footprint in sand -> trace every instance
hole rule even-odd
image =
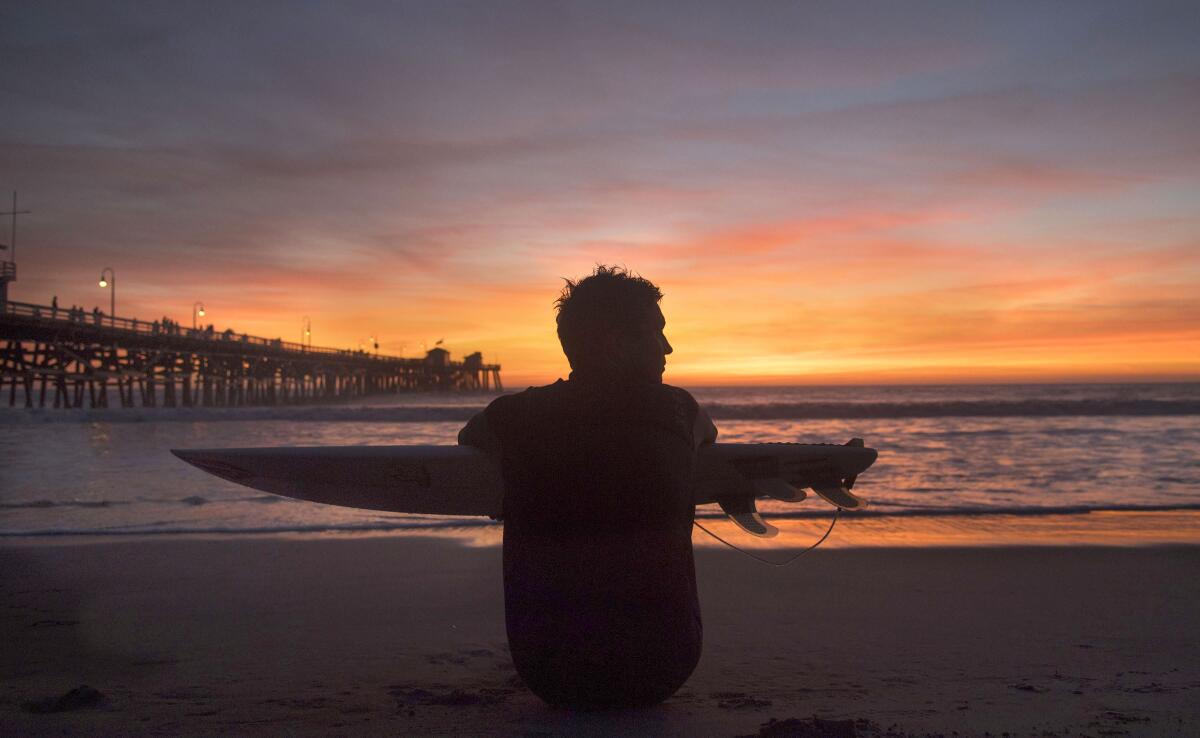
[[[439,653],[426,655],[425,659],[427,663],[435,665],[451,664],[454,665],[466,665],[470,659],[487,658],[497,658],[496,652],[490,649],[484,648],[478,648],[460,651],[456,653]]]
[[[395,685],[389,688],[389,694],[397,700],[398,706],[402,709],[418,705],[425,706],[460,706],[497,704],[506,701],[516,690],[506,688],[482,688],[477,691],[470,691],[457,688],[447,690],[445,685],[433,685],[437,691],[420,687]]]
[[[772,701],[751,696],[741,692],[716,692],[709,695],[711,699],[718,699],[718,708],[731,710],[750,709],[772,706]]]

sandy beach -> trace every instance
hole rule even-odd
[[[414,537],[297,539],[243,538],[6,545],[1,550],[4,637],[0,732],[9,735],[88,734],[287,735],[372,734],[451,735],[804,735],[819,717],[829,735],[1195,735],[1200,729],[1200,579],[1200,547],[858,549],[822,550],[787,568],[768,568],[730,551],[699,549],[697,561],[706,626],[705,655],[682,691],[658,709],[577,715],[547,708],[517,682],[505,648],[499,549]]]

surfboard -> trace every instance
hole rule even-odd
[[[217,477],[266,492],[312,502],[391,512],[448,516],[487,516],[495,518],[502,516],[503,482],[498,461],[487,454],[466,446],[399,445],[379,446],[228,448],[171,450],[177,457]],[[805,499],[804,488],[811,488],[832,504],[845,509],[860,509],[867,503],[849,492],[857,476],[874,463],[877,452],[856,439],[845,445],[774,443],[745,444],[719,443],[700,448],[692,478],[696,505],[718,503],[740,526],[757,535],[771,535],[774,529],[763,521],[754,506],[754,498],[769,497],[795,503]]]

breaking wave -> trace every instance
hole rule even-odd
[[[33,509],[64,508],[105,508],[117,505],[131,504],[127,501],[99,500],[94,501],[82,500],[62,500],[58,501],[41,499],[39,500],[11,501],[0,502],[0,510]]]
[[[838,403],[827,402],[706,405],[710,414],[718,419],[786,420],[795,419],[862,419],[961,417],[1054,417],[1079,416],[1171,416],[1200,414],[1200,401],[1134,400],[1111,400],[1083,399],[1077,400],[963,401],[917,402]]]
[[[212,535],[314,534],[325,533],[372,533],[397,531],[487,527],[500,524],[484,517],[452,520],[402,520],[383,522],[312,524],[246,527],[220,526],[193,526],[158,528],[115,529],[111,528],[97,529],[49,528],[24,531],[0,530],[0,538],[34,537],[93,536],[116,537],[123,536]]]
[[[1200,400],[1120,399],[1083,399],[1053,400],[1041,399],[1008,401],[980,400],[910,402],[837,402],[705,403],[704,407],[716,420],[784,420],[885,419],[958,417],[1200,416]],[[69,411],[16,409],[0,413],[0,422],[197,422],[250,421],[408,423],[466,422],[484,406],[421,405],[396,407],[345,407],[316,406],[296,407],[121,409]]]
[[[144,505],[149,504],[178,505],[196,507],[216,502],[224,504],[239,503],[273,504],[281,502],[297,502],[288,498],[274,495],[263,495],[240,498],[209,498],[197,495],[178,498],[154,498],[83,500],[72,499],[62,500],[51,500],[45,499],[0,501],[0,510],[44,509],[65,508],[108,508],[118,506]]]

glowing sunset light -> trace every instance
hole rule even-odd
[[[315,345],[355,347],[370,333],[383,353],[414,355],[441,338],[456,357],[475,350],[503,364],[509,386],[548,381],[568,371],[555,337],[552,304],[563,277],[579,277],[597,263],[623,264],[661,284],[673,354],[666,379],[680,384],[1200,378],[1200,61],[1195,14],[1168,6],[1098,7],[1088,3],[1041,9],[877,6],[870,13],[782,4],[737,12],[725,5],[567,6],[556,14],[481,5],[476,13],[433,5],[386,6],[350,19],[333,7],[260,6],[244,19],[276,30],[253,40],[204,8],[31,8],[0,30],[5,55],[28,71],[7,81],[9,105],[0,126],[0,193],[16,189],[35,212],[21,220],[22,261],[12,300],[102,306],[94,274],[109,265],[122,272],[120,313],[151,320],[163,315],[187,323],[193,294],[220,308],[220,329],[294,340],[303,315],[312,319]]]

